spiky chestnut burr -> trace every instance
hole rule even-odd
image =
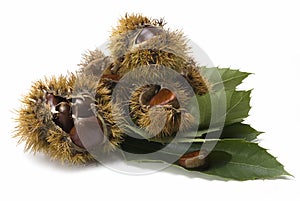
[[[162,65],[179,71],[185,64],[187,60],[187,53],[189,49],[186,45],[187,41],[182,32],[178,31],[171,31],[164,28],[165,22],[162,20],[155,20],[139,15],[126,15],[125,17],[120,19],[119,24],[112,32],[110,39],[109,49],[110,49],[114,64],[113,72],[122,76],[137,66],[145,66],[152,64]]]
[[[119,25],[112,31],[110,47],[114,64],[111,72],[122,77],[127,74],[140,67],[145,68],[144,72],[140,72],[155,79],[162,76],[162,72],[147,73],[147,68],[153,68],[166,67],[174,70],[183,77],[190,85],[196,94],[203,95],[209,91],[208,83],[201,75],[193,59],[189,57],[188,52],[189,48],[187,45],[187,41],[182,32],[169,30],[164,28],[165,22],[162,20],[153,20],[141,15],[127,15],[119,21]],[[133,93],[130,102],[130,114],[136,124],[145,129],[152,136],[156,135],[156,137],[170,136],[174,134],[178,131],[181,122],[184,128],[187,129],[196,122],[192,115],[188,113],[184,105],[179,105],[177,96],[186,97],[187,101],[192,96],[183,89],[176,92],[161,85],[142,86]],[[162,127],[158,125],[165,123],[165,127],[159,132],[158,129]],[[175,79],[173,85],[183,85]],[[139,86],[139,79],[137,79],[136,85]],[[140,82],[144,79],[140,77]]]
[[[15,137],[18,137],[20,142],[26,142],[25,150],[36,152],[44,152],[54,159],[75,164],[83,164],[95,161],[93,156],[88,151],[96,148],[104,151],[112,148],[116,142],[110,143],[108,139],[114,139],[111,135],[110,129],[106,127],[106,122],[97,111],[96,106],[100,96],[94,93],[105,93],[110,90],[103,88],[99,89],[98,83],[90,76],[86,76],[82,75],[79,77],[73,74],[67,76],[51,77],[50,79],[40,80],[34,83],[29,93],[23,99],[23,107],[18,111],[19,115],[16,119],[18,123],[17,129]],[[104,132],[99,132],[100,128]]]

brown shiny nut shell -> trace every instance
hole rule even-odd
[[[142,92],[140,96],[139,101],[141,105],[149,105],[152,98],[158,93],[161,88],[159,85],[154,85],[152,86],[151,86]]]
[[[56,97],[52,94],[51,93],[47,93],[46,96],[46,103],[48,104],[52,107],[58,104],[59,103]]]
[[[65,102],[62,102],[57,105],[57,111],[59,112],[54,120],[54,122],[66,132],[68,133],[72,128],[74,125],[74,124],[71,112],[71,108],[69,104]]]
[[[163,31],[163,29],[159,27],[151,26],[149,25],[142,29],[142,30],[137,37],[135,41],[135,44],[138,44],[146,41],[149,40],[155,36],[161,34]]]
[[[174,106],[176,105],[172,103],[177,101],[176,95],[171,91],[165,88],[163,88],[151,99],[149,104],[151,107],[157,105],[165,105],[169,104]]]
[[[82,118],[94,116],[94,114],[92,110],[92,106],[94,103],[94,101],[90,98],[87,97],[83,99],[79,98],[77,98],[72,100],[73,102],[72,111],[76,118],[82,117]]]
[[[178,162],[180,166],[190,169],[197,168],[205,167],[207,165],[206,156],[208,155],[207,151],[203,150],[199,151],[196,151],[184,154],[185,155],[181,156]]]
[[[87,118],[80,118],[76,120],[75,119],[75,124],[73,128],[71,129],[70,133],[70,137],[73,143],[82,148],[84,148],[88,150],[93,148],[97,146],[101,146],[104,143],[105,139],[104,135],[102,131],[102,126],[100,121],[95,117],[89,117]]]

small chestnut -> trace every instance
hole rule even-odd
[[[171,91],[165,88],[163,88],[154,96],[152,98],[149,103],[150,107],[157,105],[166,105],[168,104],[174,106],[175,108],[179,107],[179,104],[175,94]]]
[[[207,164],[206,158],[208,154],[207,151],[203,150],[199,151],[195,151],[188,153],[187,153],[180,157],[179,162],[178,160],[179,165],[185,168],[191,169],[196,168],[201,168],[206,166]]]
[[[101,123],[98,118],[94,117],[82,118],[76,119],[75,122],[74,126],[71,130],[70,133],[70,137],[73,143],[82,148],[84,148],[88,150],[97,147],[95,146],[100,146],[104,143],[105,139],[104,135],[102,132],[102,127]]]

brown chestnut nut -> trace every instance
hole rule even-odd
[[[199,151],[195,151],[188,153],[187,153],[180,157],[179,162],[178,160],[179,165],[185,168],[191,169],[196,168],[198,168],[205,167],[207,164],[206,158],[208,154],[207,151],[203,150]]]
[[[74,124],[71,112],[71,108],[69,104],[70,103],[64,102],[60,102],[62,103],[57,104],[56,109],[57,112],[55,117],[54,120],[55,123],[63,129],[61,130],[63,130],[68,133],[72,128],[74,125]]]
[[[176,108],[179,108],[179,104],[175,94],[171,91],[165,88],[163,88],[154,96],[152,98],[149,103],[150,107],[157,105],[167,105],[167,104],[171,105]]]
[[[54,107],[59,103],[57,99],[53,94],[49,93],[47,93],[46,96],[46,103],[50,105],[52,107]]]
[[[137,37],[135,41],[135,44],[139,44],[148,40],[149,40],[155,36],[161,34],[163,31],[163,29],[159,27],[153,26],[149,26],[151,25],[144,27]]]
[[[74,125],[72,117],[72,113],[71,108],[68,101],[62,97],[56,96],[50,93],[47,93],[45,99],[46,99],[46,103],[51,107],[51,111],[53,115],[53,120],[55,124],[59,126],[62,130],[68,133],[72,128]]]
[[[97,147],[95,146],[100,146],[104,143],[105,139],[104,135],[102,131],[102,125],[98,118],[94,117],[90,117],[86,118],[79,118],[75,120],[75,122],[74,126],[71,130],[70,133],[70,137],[73,143],[82,148],[84,148],[88,150]]]
[[[92,111],[92,106],[94,103],[94,102],[91,98],[85,97],[84,99],[80,98],[76,98],[71,101],[73,101],[72,108],[73,115],[77,118],[82,117],[80,118],[90,117],[94,116],[93,109]]]

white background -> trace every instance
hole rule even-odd
[[[0,1],[0,27],[1,105],[0,143],[1,159],[0,184],[0,200],[104,200],[108,199],[153,200],[173,199],[178,200],[230,200],[264,200],[296,199],[300,197],[296,192],[296,183],[300,187],[299,178],[299,112],[300,34],[299,26],[300,8],[296,0],[268,1],[217,1],[213,0],[207,1],[123,1],[64,1],[4,1]],[[116,25],[117,21],[126,12],[137,12],[156,18],[164,17],[168,23],[167,27],[182,29],[188,37],[198,44],[209,56],[217,66],[235,68],[254,73],[245,82],[242,87],[248,89],[253,89],[251,115],[247,120],[253,127],[266,132],[260,136],[260,145],[269,149],[295,178],[249,181],[244,182],[211,180],[207,178],[197,178],[172,169],[148,175],[140,176],[124,175],[102,167],[74,168],[51,162],[44,155],[23,153],[24,145],[16,146],[18,140],[11,138],[15,124],[13,120],[14,112],[20,105],[21,96],[27,92],[32,82],[45,76],[63,74],[76,70],[82,54],[85,50],[95,48],[108,38],[112,27]]]

